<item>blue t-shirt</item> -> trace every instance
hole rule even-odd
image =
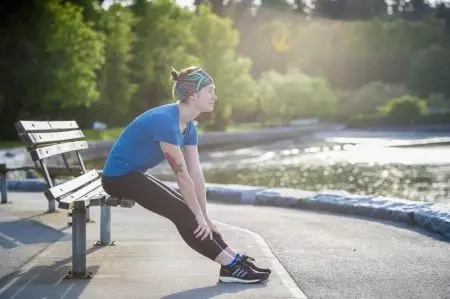
[[[197,145],[198,141],[198,134],[196,126],[193,121],[188,122],[184,131],[180,132],[179,109],[178,104],[172,103],[159,106],[148,110],[133,120],[124,130],[118,138],[112,148],[105,163],[103,171],[103,176],[118,176],[123,175],[132,171],[138,171],[143,172],[161,163],[165,159],[159,143],[161,141],[180,146],[181,148],[185,145]]]

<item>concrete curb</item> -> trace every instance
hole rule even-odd
[[[450,239],[450,205],[412,201],[398,198],[356,195],[343,191],[329,191],[313,192],[295,189],[283,188],[271,188],[258,186],[207,184],[207,194],[208,200],[226,203],[239,204],[272,206],[316,210],[320,210],[387,220],[415,225],[427,230],[444,236]],[[7,182],[8,190],[37,192],[46,190],[47,186],[45,180],[35,179],[11,180]],[[165,182],[172,188],[178,190],[176,182]],[[57,184],[64,182],[57,180]]]

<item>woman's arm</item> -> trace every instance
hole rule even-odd
[[[187,170],[183,155],[179,146],[163,142],[159,142],[165,158],[168,162],[173,171],[181,193],[185,202],[194,215],[199,225],[194,233],[198,239],[200,236],[203,241],[208,236],[211,240],[213,237],[210,226],[205,215],[203,213],[196,196],[194,184]]]
[[[188,173],[192,180],[195,190],[196,196],[203,214],[207,219],[206,196],[205,179],[200,164],[197,145],[186,145],[183,150],[184,159],[186,163]]]
[[[164,156],[171,168],[175,176],[177,182],[179,186],[180,192],[188,206],[195,216],[202,216],[203,214],[198,202],[194,187],[193,181],[187,171],[185,162],[181,151],[178,146],[163,142],[160,142],[161,148],[163,152]]]

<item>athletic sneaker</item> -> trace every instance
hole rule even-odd
[[[219,280],[221,282],[226,282],[245,283],[249,284],[262,282],[268,278],[269,274],[267,273],[258,272],[252,269],[249,264],[239,260],[234,266],[230,267],[225,266],[221,266]]]
[[[266,273],[271,274],[271,270],[267,268],[260,268],[256,266],[253,262],[255,261],[255,259],[251,257],[244,254],[244,255],[241,256],[241,258],[244,262],[245,263],[249,264],[252,269],[258,272]]]

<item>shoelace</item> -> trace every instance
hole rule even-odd
[[[242,256],[242,260],[245,262],[250,262],[248,261],[253,262],[255,261],[255,259],[251,257],[246,255],[247,254],[243,254]]]
[[[244,270],[248,272],[251,272],[252,270],[249,264],[243,261],[240,261],[242,262],[235,266],[238,267],[242,270]]]

